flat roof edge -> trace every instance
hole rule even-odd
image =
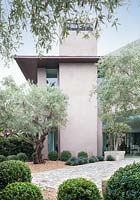
[[[15,54],[14,59],[23,58],[39,59],[48,59],[46,58],[51,59],[51,58],[54,59],[52,58],[56,59],[54,58],[60,59],[58,58],[62,59],[60,58],[64,59],[68,59],[66,58],[71,59],[69,58],[73,59],[74,57],[74,59],[79,58],[83,59],[86,58],[84,59],[88,58],[89,60],[89,58],[93,59],[96,58],[94,59],[99,59],[103,57],[104,56],[49,56],[51,55],[45,56],[38,56],[28,55],[30,56],[24,55],[16,55]]]

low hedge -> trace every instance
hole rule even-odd
[[[24,153],[18,153],[17,155],[17,159],[23,161],[23,162],[27,161],[28,158],[26,154]]]
[[[82,151],[78,153],[78,157],[88,158],[88,156],[87,152],[83,151]]]
[[[100,197],[99,191],[96,185],[92,182],[83,178],[77,178],[73,179],[69,179],[65,181],[60,185],[58,189],[58,193],[57,200],[101,200],[101,195]]]
[[[102,155],[98,155],[97,157],[98,161],[104,161],[104,157]]]
[[[10,161],[5,161],[0,163],[0,190],[4,189],[9,183],[18,182],[31,182],[31,172],[29,168],[25,163],[21,161],[9,160]]]
[[[93,163],[98,162],[98,158],[95,156],[91,156],[89,159],[89,163]]]
[[[58,153],[55,151],[51,151],[53,152],[49,152],[48,155],[48,159],[54,161],[58,160]]]
[[[39,188],[31,183],[15,182],[16,183],[12,183],[7,186],[6,187],[3,191],[2,194],[2,200],[43,200],[43,197]]]
[[[62,161],[66,161],[70,158],[71,158],[72,155],[71,155],[70,151],[62,151],[60,157],[61,162]]]
[[[30,160],[33,158],[31,157],[34,151],[34,150],[31,144],[27,143],[20,138],[16,136],[10,136],[6,138],[4,138],[0,137],[0,155],[8,156],[11,155],[17,155],[17,154],[22,152],[26,154],[28,158],[28,160]]]
[[[138,163],[134,163],[132,164],[127,166],[123,168],[121,168],[114,173],[107,183],[106,190],[104,196],[104,200],[139,200],[140,198],[140,164]]]
[[[115,161],[115,158],[111,155],[107,155],[106,160],[107,161]]]
[[[18,159],[17,155],[9,155],[8,157],[7,155],[7,160],[18,160]]]
[[[4,155],[0,155],[0,162],[6,161],[7,159]]]

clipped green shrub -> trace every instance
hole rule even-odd
[[[0,155],[0,162],[6,161],[7,159],[4,155]]]
[[[79,164],[79,159],[75,157],[71,157],[66,163],[66,165],[75,166]]]
[[[88,158],[88,156],[87,152],[82,151],[78,153],[78,157],[81,157]]]
[[[17,182],[13,183],[12,183],[7,186],[6,187],[3,191],[2,196],[2,200],[43,200],[43,197],[39,188],[31,183]]]
[[[107,161],[115,161],[115,158],[111,155],[107,155],[106,160]]]
[[[51,151],[53,152],[49,152],[48,155],[49,160],[55,161],[58,160],[58,153],[55,151]]]
[[[0,155],[8,156],[11,155],[16,155],[21,152],[26,153],[26,156],[27,154],[29,160],[31,160],[31,156],[34,151],[33,146],[30,144],[21,139],[20,137],[16,136],[10,136],[6,138],[0,138]]]
[[[72,155],[71,155],[70,151],[62,151],[60,157],[61,162],[62,161],[66,161],[70,158],[71,158]]]
[[[88,158],[80,157],[78,159],[78,164],[81,165],[89,163],[88,162]]]
[[[133,163],[133,164],[125,166],[124,168],[121,168],[114,173],[111,177],[107,183],[106,190],[104,195],[104,199],[107,200],[139,200],[140,198],[140,164],[138,163]]]
[[[60,185],[58,189],[58,193],[57,200],[101,200],[101,195],[100,197],[99,191],[96,185],[92,182],[83,178],[77,178],[73,179],[69,179],[65,181]]]
[[[98,162],[98,160],[96,156],[91,156],[89,159],[89,163],[93,163]]]
[[[31,172],[29,168],[25,163],[21,161],[9,160],[10,161],[5,161],[0,163],[0,190],[5,188],[7,185],[7,184],[15,182],[31,182]]]
[[[98,155],[97,157],[98,161],[104,161],[104,157],[102,155]]]
[[[17,155],[9,155],[8,157],[7,155],[7,160],[18,160],[18,159]]]
[[[18,160],[20,160],[24,162],[27,161],[28,158],[26,154],[24,153],[18,153],[17,156]]]

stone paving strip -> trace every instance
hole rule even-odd
[[[70,178],[74,178],[81,177],[86,178],[95,182],[99,189],[100,191],[101,189],[101,185],[103,177],[104,178],[110,177],[114,172],[115,171],[121,167],[123,167],[128,164],[135,162],[140,162],[140,159],[126,159],[122,161],[107,161],[99,162],[88,164],[78,166],[74,166],[69,168],[57,169],[44,172],[32,173],[33,180],[31,181],[34,183],[40,187],[40,188],[44,189],[47,187],[53,188],[57,189],[60,184],[65,180]]]

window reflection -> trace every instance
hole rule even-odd
[[[46,69],[46,73],[47,81],[46,79],[47,84],[51,85],[52,86],[58,86],[58,69],[56,68],[54,69]]]

